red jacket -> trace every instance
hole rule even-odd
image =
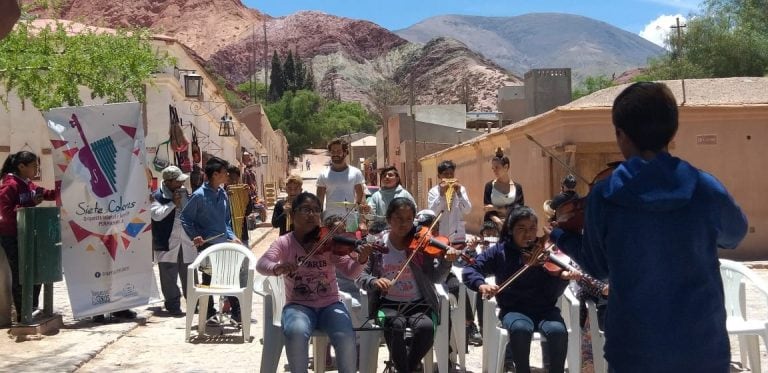
[[[13,174],[10,173],[3,176],[0,188],[0,236],[17,236],[17,231],[16,210],[21,207],[32,207],[36,205],[33,191],[38,190],[38,186],[31,181],[26,181]],[[43,193],[43,199],[50,201],[55,200],[55,191],[45,189],[40,187]]]

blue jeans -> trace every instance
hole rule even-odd
[[[549,368],[548,372],[555,373],[563,372],[567,351],[567,342],[568,338],[567,329],[557,307],[556,308],[538,318],[533,319],[521,313],[515,312],[509,312],[503,315],[501,319],[502,326],[509,331],[509,347],[507,351],[511,351],[515,367],[517,373],[530,373],[530,364],[529,360],[530,348],[533,333],[536,329],[545,337],[547,341],[544,353],[549,358]]]
[[[343,303],[339,301],[323,308],[313,308],[295,304],[288,304],[283,308],[282,317],[283,333],[285,337],[285,347],[291,373],[307,372],[308,364],[308,349],[310,336],[315,329],[321,330],[327,334],[336,353],[337,368],[340,373],[354,373],[356,369],[356,355],[355,334],[349,313]],[[325,362],[315,361],[315,364],[325,364]]]

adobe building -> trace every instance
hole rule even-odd
[[[627,86],[623,85],[602,90],[537,116],[528,118],[501,129],[426,156],[420,159],[423,177],[419,189],[429,188],[437,182],[436,167],[439,162],[449,159],[457,163],[456,177],[467,188],[473,208],[467,218],[467,231],[477,233],[483,215],[482,198],[484,184],[493,179],[490,162],[497,147],[502,147],[511,160],[510,174],[513,180],[521,183],[525,194],[525,202],[543,216],[542,203],[559,192],[559,183],[568,171],[524,135],[528,134],[571,166],[586,179],[591,180],[612,161],[623,159],[616,144],[611,115],[612,100]],[[764,173],[765,158],[762,152],[768,147],[768,78],[686,79],[684,83],[678,80],[665,82],[675,95],[679,106],[680,127],[670,147],[671,153],[712,174],[726,186],[748,218],[749,226],[746,238],[736,250],[721,250],[721,257],[742,260],[768,260],[768,202],[764,195],[768,187],[768,174]],[[577,189],[580,195],[587,195],[589,186],[580,180]]]
[[[529,70],[524,76],[523,85],[501,86],[497,92],[497,112],[476,112],[467,113],[467,127],[478,129],[484,129],[488,132],[494,128],[500,128],[506,125],[511,124],[532,116],[538,115],[570,102],[572,98],[572,77],[570,68],[541,68]]]
[[[214,154],[236,165],[240,163],[243,148],[254,154],[269,156],[263,168],[265,180],[280,181],[287,169],[287,144],[283,135],[278,132],[268,136],[267,124],[259,135],[268,142],[264,145],[250,128],[226,103],[213,78],[206,73],[197,57],[175,39],[161,35],[153,35],[151,41],[153,47],[161,53],[166,52],[176,60],[176,66],[168,66],[154,73],[150,83],[146,84],[146,100],[142,105],[147,153],[147,160],[155,185],[160,179],[160,172],[151,167],[152,161],[158,151],[165,157],[165,146],[159,146],[169,138],[169,107],[175,108],[180,118],[183,131],[188,140],[192,142],[192,131],[194,127],[203,158]],[[41,158],[41,177],[36,182],[48,188],[53,188],[54,172],[48,133],[42,113],[27,102],[22,102],[12,90],[8,95],[7,111],[0,109],[0,162],[4,161],[8,154],[24,149],[37,153]],[[68,24],[67,29],[74,33],[87,29],[100,33],[115,33],[112,29],[98,28],[67,21],[60,21]],[[188,95],[187,76],[199,76],[199,94],[193,98]],[[84,105],[98,105],[106,103],[104,99],[92,99],[89,90],[81,87],[80,96]],[[223,116],[232,117],[229,123],[230,136],[223,136],[221,121]],[[42,28],[54,24],[56,20],[34,20],[32,26]]]
[[[402,185],[415,197],[418,207],[426,204],[426,195],[428,191],[421,188],[422,183],[418,182],[421,178],[422,170],[419,166],[418,159],[424,156],[466,141],[481,135],[483,132],[419,121],[406,114],[400,114],[390,117],[385,126],[377,132],[378,167],[380,168],[386,165],[395,165],[400,172]]]

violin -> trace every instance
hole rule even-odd
[[[571,258],[567,255],[555,247],[553,243],[549,242],[550,244],[544,249],[542,259],[542,266],[551,276],[559,276],[564,271],[568,271],[578,276],[577,282],[586,291],[595,297],[600,297],[605,298],[608,294],[608,284],[589,275],[571,265]],[[544,238],[540,238],[535,241],[527,248],[522,250],[525,253],[533,250],[532,246],[541,244],[538,242]]]
[[[448,237],[437,235],[433,235],[428,227],[424,226],[415,226],[412,231],[412,238],[407,248],[407,249],[411,251],[419,249],[419,245],[423,241],[425,246],[421,250],[427,255],[438,258],[443,257],[449,249],[454,248],[450,243]],[[475,259],[469,256],[462,250],[458,257],[465,261],[467,264],[475,264]]]
[[[583,197],[567,201],[558,206],[555,212],[555,219],[557,226],[566,231],[577,233],[582,233],[584,226],[586,205],[588,195]],[[598,182],[607,179],[618,166],[622,163],[619,161],[609,163],[607,168],[600,171],[589,184],[590,192],[593,186]]]

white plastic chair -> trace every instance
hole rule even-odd
[[[450,344],[452,351],[450,358],[451,363],[457,361],[461,371],[466,371],[466,351],[467,347],[466,338],[466,313],[467,289],[462,280],[462,267],[452,266],[451,270],[460,282],[458,295],[458,299],[448,292],[449,300],[449,310],[451,322],[450,339]]]
[[[277,372],[279,361],[285,342],[281,322],[282,311],[286,303],[285,286],[282,276],[268,276],[262,278],[261,289],[254,287],[254,292],[264,297],[264,326],[262,342],[263,346],[260,370],[262,372]],[[325,366],[327,347],[329,343],[329,339],[326,333],[316,329],[312,334],[313,355],[314,363],[314,371],[321,373],[325,371]],[[352,314],[351,296],[340,291],[343,303]]]
[[[726,325],[729,334],[737,336],[739,341],[742,364],[745,365],[745,351],[748,357],[750,371],[760,373],[761,369],[759,342],[761,336],[765,344],[768,345],[768,319],[749,319],[746,310],[746,303],[745,288],[748,283],[758,291],[768,302],[768,287],[762,279],[752,270],[740,263],[729,260],[720,259],[720,270],[724,288],[725,304],[727,316]]]
[[[250,342],[250,333],[252,306],[252,291],[256,263],[256,259],[251,250],[240,244],[226,242],[213,245],[203,251],[187,269],[187,288],[186,337],[189,342],[196,303],[200,302],[198,321],[198,335],[204,335],[206,321],[205,316],[208,305],[209,296],[233,296],[237,297],[241,306],[243,340]],[[195,284],[195,272],[205,259],[209,259],[211,266],[211,281],[210,285]],[[244,287],[240,285],[240,273],[244,259],[248,259],[247,272],[247,279]]]
[[[587,308],[590,332],[593,364],[595,373],[607,373],[608,369],[607,361],[605,360],[604,353],[605,336],[603,331],[599,329],[599,324],[596,303],[592,300],[586,300],[585,304]]]
[[[434,363],[433,352],[438,363],[438,372],[443,373],[448,373],[449,369],[449,344],[450,332],[448,327],[449,309],[449,297],[442,284],[435,284],[437,294],[440,308],[440,323],[438,324],[432,349],[425,355],[423,362],[425,372],[434,372]],[[378,364],[378,353],[380,342],[383,337],[383,331],[372,331],[369,330],[360,332],[360,353],[359,372],[376,372]],[[362,314],[368,315],[368,293],[361,289],[361,296]],[[376,325],[368,325],[375,329]]]
[[[495,373],[503,371],[505,352],[509,339],[507,330],[501,327],[495,298],[488,300],[483,300],[483,336],[484,340],[483,347],[483,372]],[[569,371],[578,372],[581,368],[581,336],[579,324],[579,302],[570,289],[566,288],[560,299],[560,308],[568,333],[568,348],[566,360]],[[531,341],[541,341],[543,337],[539,332],[535,332]],[[486,282],[491,283],[488,278]]]

